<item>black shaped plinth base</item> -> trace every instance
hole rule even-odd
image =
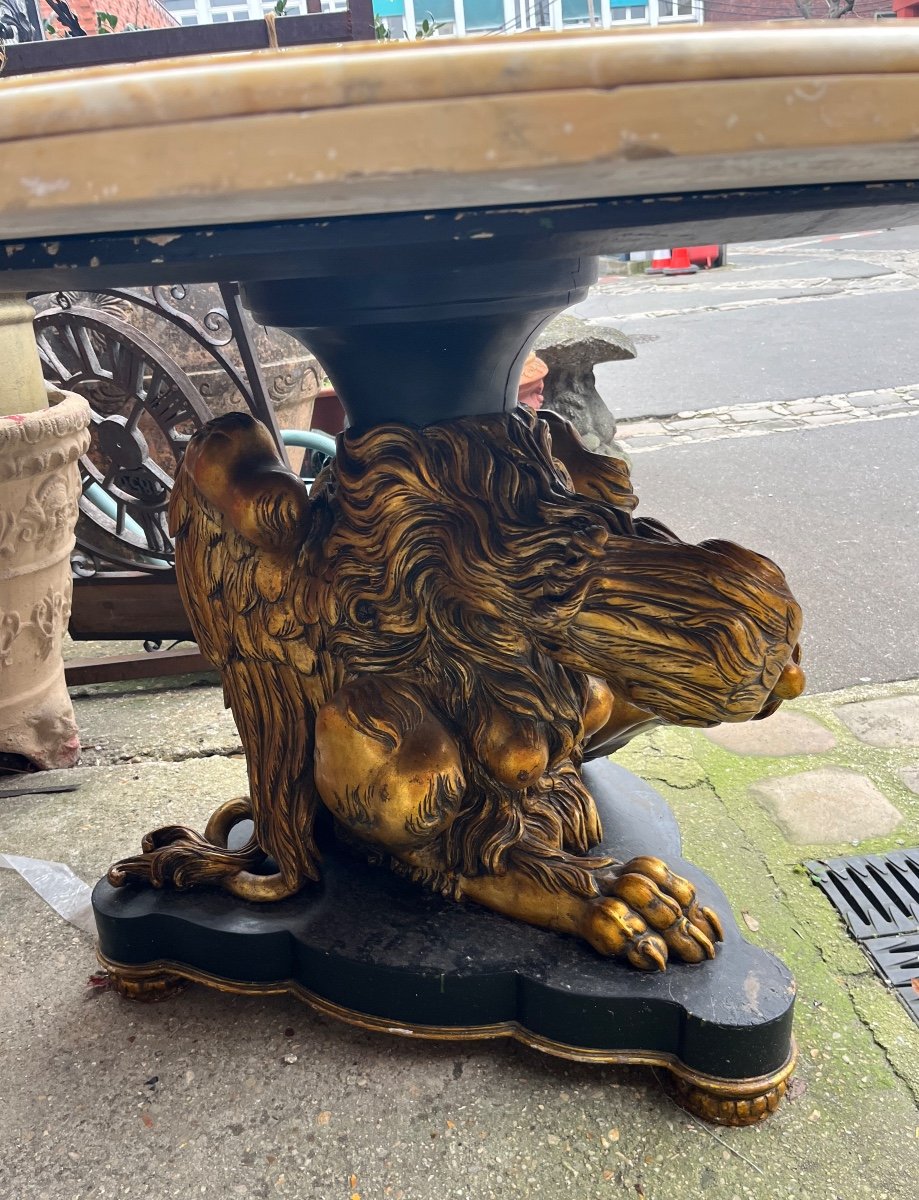
[[[795,983],[779,960],[742,940],[724,895],[706,876],[680,858],[679,831],[663,798],[623,769],[601,759],[583,772],[600,808],[606,850],[622,860],[643,852],[660,856],[696,885],[700,900],[720,913],[726,935],[715,960],[695,966],[672,963],[665,973],[645,973],[602,957],[580,941],[514,922],[480,908],[448,902],[381,868],[372,868],[332,842],[325,849],[323,883],[287,901],[258,906],[217,891],[174,892],[97,884],[93,896],[101,959],[122,994],[137,999],[161,999],[185,979],[239,993],[293,993],[327,1014],[371,1029],[420,1038],[467,1039],[510,1036],[545,1052],[585,1062],[648,1064],[669,1070],[680,1102],[706,1119],[732,1124],[753,1124],[777,1107],[795,1060],[791,1031]]]

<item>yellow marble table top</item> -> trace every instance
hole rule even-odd
[[[0,79],[0,235],[8,239],[171,227],[658,194],[684,190],[919,179],[919,21],[872,25],[864,22],[552,34],[408,44],[357,44],[245,52]]]

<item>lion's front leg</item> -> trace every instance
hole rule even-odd
[[[669,955],[692,964],[714,956],[714,943],[722,937],[717,916],[697,904],[693,887],[653,857],[637,858],[624,865],[565,851],[560,827],[547,841],[545,820],[528,813],[524,833],[499,868],[466,875],[445,862],[443,836],[460,812],[467,790],[459,746],[443,724],[431,713],[419,691],[405,680],[370,675],[343,687],[316,715],[315,784],[327,808],[360,843],[389,853],[419,877],[446,889],[456,899],[469,899],[508,917],[584,939],[603,955],[622,957],[643,970],[665,969]],[[553,810],[562,804],[561,794],[549,793]],[[599,722],[606,710],[601,704],[593,718]],[[526,812],[522,791],[517,801]]]
[[[513,866],[504,874],[461,878],[459,894],[510,917],[584,939],[603,955],[626,958],[632,965],[645,970],[664,970],[669,956],[695,964],[715,955],[715,943],[723,938],[720,923],[712,910],[698,906],[693,886],[671,872],[661,860],[644,856],[621,866],[602,868],[593,873],[597,891],[591,895],[577,894],[565,886],[560,869],[558,884],[553,886],[551,862],[542,873]]]

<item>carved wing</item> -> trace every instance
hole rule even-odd
[[[251,457],[245,462],[246,472],[234,475],[221,438],[214,446],[214,423],[195,437],[177,477],[170,508],[170,530],[176,543],[176,571],[180,589],[200,650],[221,672],[226,705],[231,708],[246,752],[256,841],[277,862],[287,895],[309,878],[316,879],[318,858],[313,829],[318,798],[313,783],[314,716],[320,705],[338,688],[327,656],[321,653],[324,585],[310,576],[306,546],[309,502],[303,484],[273,456],[267,467],[253,469]],[[304,493],[286,510],[286,489],[298,487]],[[223,472],[215,483],[212,469],[215,458]]]

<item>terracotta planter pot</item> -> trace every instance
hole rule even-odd
[[[0,754],[23,766],[28,762],[45,769],[74,766],[81,752],[71,702],[65,685],[61,645],[70,610],[72,585],[70,562],[80,490],[77,460],[89,444],[89,405],[73,393],[51,392],[49,408],[0,418]]]

